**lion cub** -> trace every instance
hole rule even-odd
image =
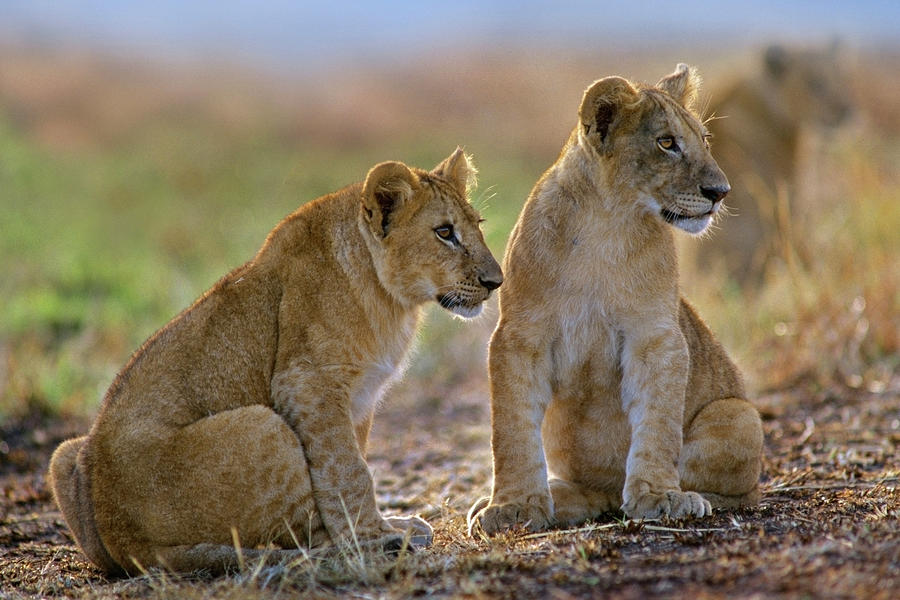
[[[695,234],[704,231],[730,187],[710,154],[706,130],[691,108],[700,82],[695,71],[682,64],[654,87],[635,85],[617,76],[596,81],[583,95],[578,124],[556,163],[538,180],[514,228],[505,259],[506,282],[500,293],[500,318],[490,344],[493,469],[493,494],[472,506],[469,523],[490,534],[521,524],[534,531],[554,524],[569,525],[620,507],[630,518],[705,516],[715,507],[757,503],[762,441],[761,423],[756,410],[747,401],[739,373],[695,312],[679,296],[672,225]]]
[[[237,542],[246,558],[261,556],[256,546],[272,542],[284,548],[344,542],[353,538],[398,548],[407,528],[417,533],[413,540],[430,544],[431,528],[422,519],[384,519],[377,509],[372,479],[364,457],[373,412],[386,386],[399,374],[420,317],[420,306],[433,300],[462,317],[474,317],[503,276],[479,229],[479,216],[467,200],[467,187],[475,171],[459,148],[430,173],[392,161],[373,166],[365,180],[302,206],[273,229],[255,258],[225,276],[213,288],[151,338],[135,354],[113,382],[89,435],[63,443],[50,460],[50,479],[55,498],[82,551],[107,572],[130,572],[156,565],[179,571],[220,570],[238,565]],[[278,560],[291,550],[266,554]]]

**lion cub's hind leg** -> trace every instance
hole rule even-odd
[[[757,504],[760,497],[758,486],[763,439],[762,427],[758,412],[750,403],[742,399],[731,398],[711,402],[700,411],[686,430],[679,462],[679,471],[682,489],[696,491],[705,497],[713,507],[733,507]]]
[[[622,501],[621,494],[612,494],[602,491],[590,489],[585,486],[556,478],[551,478],[549,483],[555,509],[554,520],[558,526],[574,526],[607,512],[617,511]]]
[[[284,551],[254,550],[271,542],[290,550],[325,543],[328,538],[314,503],[308,468],[299,439],[278,415],[264,406],[249,406],[212,415],[174,432],[161,449],[158,469],[168,474],[149,501],[142,503],[142,507],[159,507],[144,516],[141,532],[121,539],[116,558],[132,572],[135,561],[143,567],[160,566],[182,572],[204,569],[215,572],[238,567],[241,558],[249,561],[264,556],[275,562],[286,556]],[[232,530],[236,531],[242,554],[236,552]]]
[[[86,478],[78,460],[79,453],[87,439],[87,436],[65,441],[54,451],[49,464],[49,481],[55,500],[81,549],[90,560],[109,574],[121,572],[120,568],[109,554],[98,534],[94,518],[94,507],[90,497]]]

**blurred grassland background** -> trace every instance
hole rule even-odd
[[[765,43],[790,32],[754,32],[737,44],[716,44],[697,35],[652,45],[592,39],[591,44],[563,45],[546,34],[537,48],[509,36],[490,44],[418,43],[418,50],[401,59],[339,44],[341,56],[333,62],[320,49],[298,58],[303,68],[230,57],[155,52],[44,34],[33,28],[6,31],[0,42],[0,418],[27,413],[90,415],[132,350],[229,270],[252,257],[270,229],[303,202],[362,179],[370,165],[392,158],[429,169],[459,144],[474,156],[481,178],[472,200],[482,213],[487,241],[499,259],[521,206],[535,181],[555,159],[575,121],[582,90],[593,80],[612,73],[652,83],[682,61],[697,65],[704,75],[706,101],[731,79],[754,71]],[[856,108],[852,122],[827,137],[816,165],[827,191],[802,232],[815,260],[798,270],[777,270],[758,285],[742,288],[721,270],[686,272],[682,287],[746,373],[753,390],[793,389],[812,392],[830,386],[864,387],[877,393],[900,388],[900,44],[856,44],[850,39],[850,92]],[[434,399],[453,396],[460,389],[483,389],[487,406],[485,346],[497,312],[495,299],[482,318],[466,325],[431,307],[407,379],[396,393]],[[828,38],[807,33],[800,43],[825,43]]]

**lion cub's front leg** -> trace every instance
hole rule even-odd
[[[477,502],[470,512],[470,529],[476,522],[489,535],[519,525],[533,531],[547,528],[553,521],[554,508],[549,486],[541,433],[541,424],[551,397],[545,363],[541,352],[514,338],[501,323],[493,335],[490,346],[489,365],[491,379],[492,447],[494,480],[491,500],[485,507],[483,501]]]
[[[683,440],[683,419],[689,364],[688,347],[677,323],[643,324],[635,324],[634,330],[648,334],[636,333],[626,335],[622,359],[623,372],[622,393],[623,408],[631,425],[631,441],[626,463],[626,473],[622,509],[629,518],[641,518],[703,516],[711,513],[710,503],[696,492],[685,492],[680,489],[677,467]]]
[[[344,373],[342,369],[334,369],[334,373],[315,372],[311,374],[299,368],[285,370],[273,379],[273,395],[274,407],[299,437],[308,464],[315,502],[325,528],[333,543],[339,544],[357,540],[383,539],[385,549],[398,549],[404,535],[382,517],[377,508],[372,477],[360,450],[351,418],[351,403],[345,382],[353,378],[352,373]]]

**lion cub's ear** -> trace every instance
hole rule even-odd
[[[690,111],[694,111],[695,103],[699,94],[700,85],[702,80],[696,68],[687,65],[683,63],[679,63],[673,73],[662,78],[655,86],[664,91],[683,106]]]
[[[585,91],[579,111],[579,117],[585,136],[594,143],[597,148],[601,148],[606,141],[611,130],[620,118],[627,107],[638,100],[638,92],[626,79],[612,75],[595,82]]]
[[[373,167],[368,173],[363,186],[362,197],[362,204],[364,216],[371,230],[376,237],[381,238],[386,237],[390,228],[391,217],[403,204],[409,200],[420,187],[419,179],[407,166],[400,162],[390,161],[381,163]]]
[[[457,147],[455,151],[434,168],[431,173],[436,176],[449,181],[464,195],[471,191],[476,185],[477,170],[472,162],[471,157],[467,156],[461,148]]]

